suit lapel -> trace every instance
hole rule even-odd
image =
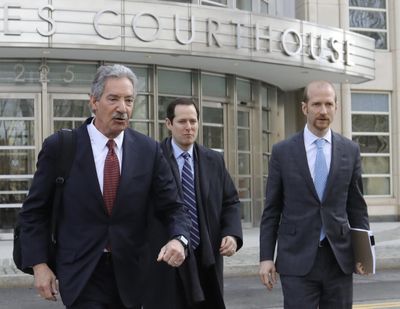
[[[78,169],[83,176],[87,178],[88,191],[94,192],[96,198],[102,206],[104,202],[99,183],[94,160],[93,155],[90,138],[87,129],[87,125],[91,122],[91,118],[77,129],[77,143],[79,151],[76,152],[76,162]]]
[[[326,197],[328,192],[332,187],[335,179],[336,179],[336,175],[339,168],[340,163],[339,163],[342,151],[343,148],[339,138],[338,138],[337,134],[332,131],[332,149],[331,162],[328,176],[324,193],[323,201]]]
[[[304,142],[304,135],[303,131],[300,131],[292,140],[293,144],[291,148],[295,150],[299,150],[298,154],[293,154],[294,158],[296,162],[296,165],[303,177],[306,183],[310,190],[314,195],[317,200],[319,200],[318,194],[317,194],[312,177],[310,173]]]

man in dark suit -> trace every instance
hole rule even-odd
[[[364,274],[363,265],[354,260],[349,226],[369,230],[369,223],[366,204],[362,195],[361,165],[359,147],[355,143],[332,131],[330,127],[337,109],[337,99],[333,85],[325,81],[313,81],[305,88],[302,109],[307,121],[305,129],[290,138],[273,146],[270,162],[265,205],[260,228],[260,277],[264,285],[270,290],[276,282],[277,271],[280,275],[283,291],[285,308],[305,309],[352,308],[352,272]],[[277,242],[276,269],[273,260]],[[320,152],[318,146],[321,142]]]
[[[221,154],[197,144],[199,112],[197,107],[191,99],[180,98],[170,103],[167,110],[166,126],[173,136],[164,140],[161,145],[164,153],[171,167],[175,179],[188,210],[188,215],[192,221],[192,225],[188,256],[182,266],[176,269],[168,269],[162,265],[150,264],[148,298],[144,305],[144,309],[182,309],[201,308],[214,309],[225,308],[223,297],[223,256],[231,256],[242,247],[242,237],[240,203],[236,189],[228,172]],[[151,243],[156,247],[165,240],[164,232],[157,222],[153,221],[150,237]],[[186,200],[191,193],[186,191],[186,173],[194,175],[194,190],[191,201]],[[185,170],[185,164],[189,164],[188,171]],[[192,200],[194,208],[189,208]]]
[[[67,308],[77,309],[106,308],[140,308],[141,298],[143,294],[143,262],[148,258],[145,238],[149,205],[154,203],[156,211],[167,225],[166,245],[159,251],[159,259],[176,268],[185,260],[184,247],[176,238],[189,238],[190,225],[169,166],[164,157],[158,143],[128,127],[136,94],[137,78],[129,68],[119,65],[99,67],[92,85],[90,103],[94,117],[89,119],[75,132],[77,148],[69,175],[64,185],[63,202],[58,213],[57,248],[56,264],[57,278],[47,264],[47,249],[51,200],[54,184],[58,142],[56,133],[46,139],[38,158],[37,169],[27,198],[20,214],[23,267],[33,267],[35,284],[42,298],[55,301],[58,290],[56,279],[58,279],[62,299]]]

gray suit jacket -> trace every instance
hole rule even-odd
[[[361,167],[360,155],[358,145],[337,133],[332,132],[332,156],[330,169],[322,203],[319,199],[309,170],[302,131],[290,138],[273,146],[270,162],[265,205],[260,228],[260,260],[273,260],[276,242],[278,242],[276,262],[277,270],[280,274],[300,276],[307,274],[310,270],[317,254],[321,225],[324,224],[326,234],[338,263],[345,274],[351,274],[354,269],[354,264],[349,226],[358,228],[369,229],[369,224],[366,204],[362,194]]]

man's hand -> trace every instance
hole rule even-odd
[[[361,262],[357,262],[355,265],[355,270],[356,274],[363,275],[368,275],[368,273],[366,272],[364,267]]]
[[[277,275],[275,266],[273,261],[271,260],[265,260],[260,263],[260,268],[259,273],[261,281],[267,288],[268,290],[272,290],[273,286],[277,283]]]
[[[57,299],[56,295],[58,294],[58,284],[56,280],[56,277],[53,272],[46,263],[41,263],[33,266],[34,276],[34,284],[40,295],[42,297],[47,300],[56,301]]]
[[[237,242],[235,237],[231,236],[226,236],[222,239],[219,251],[222,256],[231,256],[236,253],[237,247]]]
[[[178,267],[184,262],[185,258],[185,250],[182,244],[178,240],[174,239],[171,239],[166,245],[162,247],[158,256],[157,261],[159,262],[163,261],[173,267]]]

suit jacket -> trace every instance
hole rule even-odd
[[[330,169],[322,202],[319,199],[309,170],[304,143],[303,131],[290,138],[273,146],[270,162],[265,205],[260,228],[260,260],[273,260],[276,242],[278,242],[276,262],[277,270],[280,274],[300,276],[307,274],[311,269],[317,253],[321,227],[323,222],[328,241],[339,264],[344,273],[349,274],[354,271],[354,264],[349,226],[358,228],[369,229],[369,224],[366,204],[362,195],[361,166],[359,148],[355,143],[336,133],[332,132],[332,153]]]
[[[111,242],[114,270],[122,302],[128,307],[138,304],[143,293],[143,261],[147,259],[146,235],[149,206],[153,201],[157,212],[168,226],[167,233],[171,238],[175,235],[189,235],[188,230],[190,226],[169,167],[163,155],[159,144],[148,137],[130,129],[125,130],[123,142],[123,155],[120,182],[112,214],[108,217],[105,207],[97,176],[87,125],[92,121],[88,119],[76,132],[77,149],[69,176],[64,185],[63,202],[59,211],[57,238],[58,243],[56,265],[62,299],[65,305],[71,305],[81,292],[91,275],[106,246],[107,241]],[[23,205],[20,217],[22,227],[21,236],[23,266],[27,267],[47,261],[48,224],[50,216],[52,192],[54,191],[55,165],[57,158],[57,133],[45,140],[38,158],[37,168],[29,194]]]
[[[193,304],[204,299],[203,288],[200,283],[198,265],[203,273],[207,273],[207,284],[214,287],[216,294],[213,309],[225,308],[223,300],[223,258],[219,252],[221,241],[224,236],[234,236],[237,240],[238,250],[243,246],[242,236],[240,202],[234,184],[226,168],[222,155],[195,143],[194,148],[194,161],[196,194],[199,219],[201,243],[196,251],[200,251],[200,261],[196,261],[196,258],[190,247],[188,257],[183,265],[177,269],[170,268],[154,263],[150,264],[149,277],[148,298],[144,305],[145,309],[157,308],[186,309],[185,304]],[[182,195],[180,172],[171,145],[171,138],[167,138],[160,144],[171,167],[176,182]],[[162,228],[157,221],[152,221],[150,240],[152,246],[153,261],[156,253],[155,249],[165,238]],[[181,297],[186,298],[185,302],[181,303]]]

